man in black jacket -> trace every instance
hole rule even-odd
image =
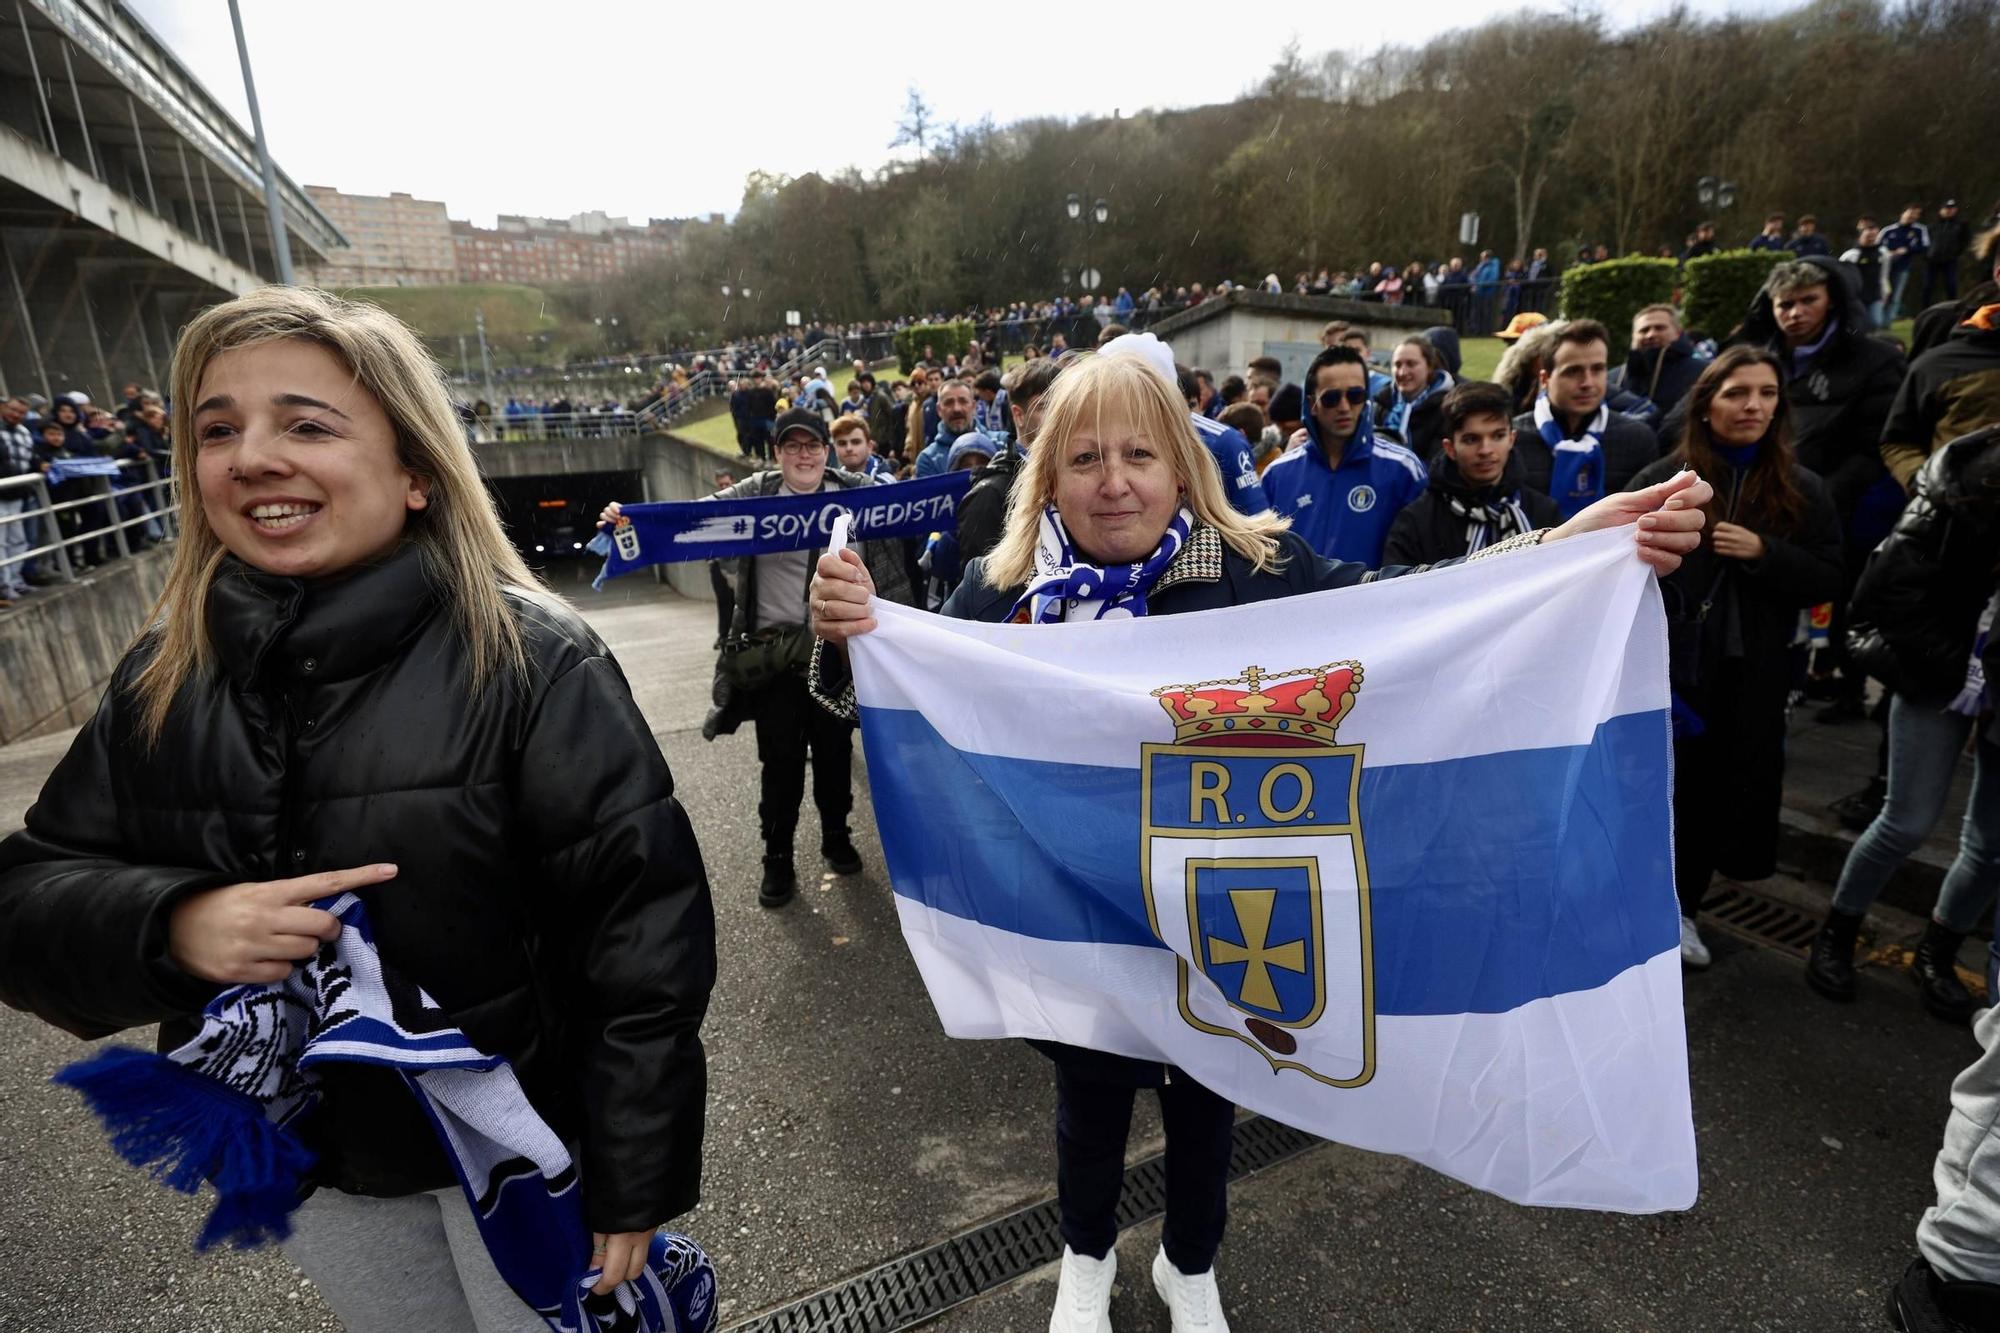
[[[1560,525],[1562,519],[1553,500],[1521,485],[1522,466],[1513,451],[1514,431],[1510,418],[1511,398],[1503,386],[1470,380],[1453,388],[1442,400],[1442,455],[1432,464],[1426,492],[1397,514],[1385,545],[1384,565],[1428,565],[1463,556],[1523,532]]]
[[[1923,306],[1931,305],[1934,285],[1948,301],[1958,296],[1958,263],[1970,240],[1970,230],[1959,214],[1956,199],[1947,199],[1940,206],[1937,219],[1929,228],[1930,244],[1926,265],[1922,293]]]
[[[1694,343],[1683,331],[1679,311],[1672,305],[1661,303],[1644,307],[1634,315],[1628,360],[1610,376],[1609,390],[1615,396],[1621,389],[1655,405],[1663,416],[1684,401],[1710,359],[1697,353]],[[1662,450],[1672,447],[1674,441],[1662,437]]]
[[[1520,459],[1524,484],[1563,503],[1552,483],[1560,460],[1576,511],[1596,498],[1623,490],[1632,477],[1660,456],[1657,438],[1647,424],[1606,407],[1609,335],[1603,325],[1590,319],[1566,323],[1552,348],[1550,363],[1539,372],[1541,392],[1532,408],[1515,418],[1515,454]]]

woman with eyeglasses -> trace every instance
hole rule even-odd
[[[992,552],[969,563],[943,614],[988,623],[1068,624],[1107,618],[1218,609],[1411,573],[1403,567],[1379,572],[1318,557],[1283,518],[1234,511],[1220,475],[1192,427],[1168,358],[1161,368],[1140,352],[1087,354],[1064,371],[1047,395],[1044,419],[1011,497],[1006,530]],[[1172,1065],[1055,1043],[1036,1044],[1056,1064],[1057,1189],[1065,1248],[1050,1333],[1104,1333],[1116,1270],[1117,1209],[1135,1091],[1152,1087],[1160,1097],[1166,1140],[1166,1221],[1149,1276],[1178,1330],[1228,1331],[1213,1267],[1222,1237],[1234,1106]],[[1484,549],[1478,559],[1585,532],[1637,523],[1637,553],[1656,573],[1669,574],[1698,542],[1711,487],[1690,473],[1643,492],[1610,496],[1555,530],[1528,533]],[[875,588],[864,563],[850,551],[820,560],[812,586],[812,629],[826,643],[817,654],[817,690],[829,701],[851,706],[843,642],[877,627],[868,605]],[[1366,401],[1365,373],[1355,352],[1343,346],[1321,354],[1307,383],[1334,401],[1323,413],[1345,416],[1350,440]]]

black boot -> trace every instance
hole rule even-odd
[[[1810,987],[1827,998],[1849,1002],[1855,997],[1854,955],[1858,932],[1864,915],[1853,915],[1836,910],[1830,910],[1824,923],[1812,943],[1805,975]]]
[[[1952,931],[1934,920],[1927,923],[1926,931],[1916,951],[1912,969],[1919,986],[1924,1007],[1936,1017],[1954,1023],[1967,1023],[1979,1004],[1956,975],[1956,955],[1965,935]]]
[[[797,891],[797,880],[793,856],[788,852],[767,852],[763,858],[763,875],[758,900],[760,906],[771,909],[782,907],[793,899]]]
[[[863,868],[862,858],[852,842],[849,830],[845,826],[823,832],[821,853],[829,868],[839,875],[846,876],[860,873]]]
[[[1888,1295],[1888,1312],[1892,1327],[1905,1333],[1971,1333],[2000,1327],[2000,1285],[1951,1279],[1936,1273],[1922,1257],[1915,1259]]]
[[[1832,801],[1828,807],[1843,827],[1856,832],[1863,831],[1870,826],[1879,813],[1886,796],[1886,779],[1876,775],[1863,789]]]

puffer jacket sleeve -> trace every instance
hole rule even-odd
[[[580,1165],[587,1223],[598,1232],[650,1229],[693,1207],[699,1196],[706,1093],[705,1056],[699,1035],[716,969],[712,906],[701,855],[687,815],[675,798],[671,773],[614,660],[595,654],[568,667],[547,686],[528,723],[520,760],[516,814],[539,860],[543,891],[535,907],[541,971],[568,1028],[582,1122]]]
[[[26,827],[0,843],[0,1000],[86,1039],[195,1013],[221,988],[183,971],[168,955],[168,927],[173,908],[188,895],[229,882],[226,876],[211,869],[148,865],[124,845],[113,780],[114,739],[123,723],[118,699],[128,673],[121,671],[26,815]]]

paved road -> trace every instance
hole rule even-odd
[[[1219,1270],[1237,1330],[1829,1330],[1879,1327],[1878,1291],[1907,1258],[1952,1075],[1972,1054],[1970,1037],[1923,1017],[1901,976],[1869,975],[1859,1004],[1833,1009],[1806,992],[1790,957],[1720,940],[1716,968],[1690,983],[1688,1009],[1704,1189],[1687,1215],[1635,1218],[1513,1208],[1402,1161],[1329,1145],[1240,1185]],[[756,908],[755,752],[749,735],[704,744],[698,733],[709,679],[712,607],[679,601],[639,579],[595,595],[563,569],[558,578],[619,654],[679,780],[715,883],[723,966],[707,1033],[713,1070],[704,1204],[682,1223],[716,1255],[732,1322],[1046,1195],[1053,1185],[1052,1090],[1044,1063],[1018,1043],[957,1043],[942,1038],[897,932],[864,794],[856,823],[870,872],[852,880],[811,877],[798,902],[780,914]],[[0,1329],[312,1330],[338,1327],[310,1288],[272,1252],[195,1257],[189,1249],[203,1205],[166,1194],[114,1160],[74,1098],[45,1083],[82,1045],[9,1010],[0,1022]],[[949,1314],[938,1327],[978,1332],[1045,1328],[1052,1270]],[[1167,1328],[1145,1278],[1158,1224],[1128,1235],[1114,1314],[1122,1331]],[[61,744],[0,748],[0,826],[12,826]],[[1133,1155],[1158,1150],[1157,1118],[1141,1105]],[[813,850],[811,816],[801,831],[802,868]]]

